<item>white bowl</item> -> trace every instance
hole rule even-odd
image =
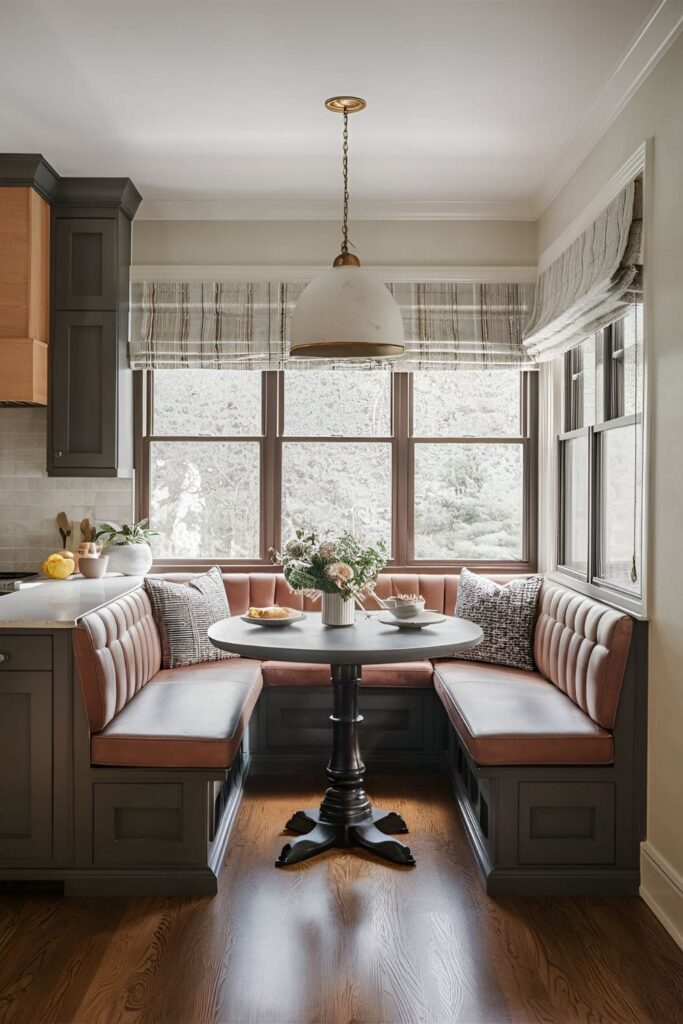
[[[397,618],[403,619],[412,618],[424,611],[425,603],[424,598],[419,598],[411,602],[396,603],[389,607],[390,612]]]

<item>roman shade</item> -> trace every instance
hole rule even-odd
[[[292,311],[306,284],[299,282],[196,281],[134,282],[131,291],[130,361],[133,369],[205,368],[222,369],[306,369],[342,365],[342,361],[289,359],[289,336]],[[532,365],[522,345],[522,331],[531,305],[533,286],[525,284],[413,282],[388,284],[403,314],[406,346],[405,355],[388,363],[394,370],[471,368],[476,369]],[[387,361],[358,363],[361,368],[387,367]],[[349,368],[350,360],[343,360],[343,366]]]
[[[524,346],[529,354],[539,362],[546,361],[573,347],[624,312],[630,303],[639,299],[642,291],[642,179],[636,179],[625,187],[590,226],[541,274],[536,285],[532,314],[524,332]]]

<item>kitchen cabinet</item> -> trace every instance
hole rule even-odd
[[[117,464],[117,397],[120,387],[117,377],[117,314],[113,311],[56,311],[52,353],[53,404],[52,411],[52,441],[54,466],[64,470],[107,470]]]
[[[53,852],[53,768],[52,641],[49,636],[0,636],[0,861],[8,863],[50,862]]]
[[[131,251],[131,219],[141,198],[128,179],[62,179],[52,210],[52,278],[53,286],[52,331],[53,343],[50,362],[50,424],[48,436],[48,475],[53,476],[131,476],[133,472],[133,383],[128,361],[128,300]]]

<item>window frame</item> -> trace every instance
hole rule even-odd
[[[623,604],[630,611],[644,607],[646,592],[645,575],[646,541],[645,525],[646,487],[644,436],[646,389],[644,368],[645,356],[645,338],[641,339],[643,367],[641,403],[640,411],[624,415],[624,381],[623,372],[624,314],[594,334],[596,371],[600,354],[603,375],[601,393],[596,392],[595,422],[585,426],[576,426],[577,409],[573,375],[575,360],[570,359],[571,353],[581,349],[581,345],[565,353],[561,361],[563,406],[560,419],[565,429],[556,437],[557,469],[556,554],[555,571],[596,591],[597,596]],[[625,587],[600,575],[602,531],[602,488],[601,441],[607,431],[637,425],[641,427],[640,559],[638,588]],[[566,492],[564,442],[585,436],[588,449],[588,535],[585,574],[564,563],[564,554],[566,539]],[[622,363],[613,357],[618,346],[622,352]],[[582,364],[581,375],[585,375],[586,367]],[[643,312],[640,321],[644,325]]]
[[[196,442],[258,442],[260,455],[260,548],[258,557],[251,559],[154,559],[155,571],[196,571],[217,564],[224,568],[248,572],[273,571],[268,551],[281,546],[281,515],[283,446],[287,443],[374,443],[391,445],[392,483],[391,529],[393,551],[387,567],[392,571],[435,573],[459,570],[466,566],[487,573],[527,573],[536,571],[537,559],[538,451],[538,373],[520,369],[520,432],[518,436],[472,437],[414,437],[413,432],[413,373],[391,373],[391,436],[313,436],[285,435],[285,371],[262,371],[262,435],[182,436],[157,435],[152,433],[154,396],[153,371],[134,371],[136,468],[136,518],[149,518],[151,444],[161,441]],[[522,448],[523,484],[522,560],[415,559],[414,552],[415,451],[417,444],[514,444]]]

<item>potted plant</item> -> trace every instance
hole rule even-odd
[[[94,540],[102,540],[104,554],[109,555],[109,563],[108,567],[110,572],[119,572],[125,575],[144,575],[150,571],[153,558],[148,538],[158,535],[158,531],[147,528],[148,519],[137,523],[122,525],[106,522],[101,525],[95,534]]]
[[[282,552],[270,551],[273,562],[282,566],[285,578],[291,589],[313,596],[322,595],[322,622],[330,626],[344,626],[354,624],[355,601],[374,589],[378,575],[387,562],[386,544],[379,541],[375,547],[366,546],[351,533],[345,532],[335,539],[299,528],[284,546]]]

